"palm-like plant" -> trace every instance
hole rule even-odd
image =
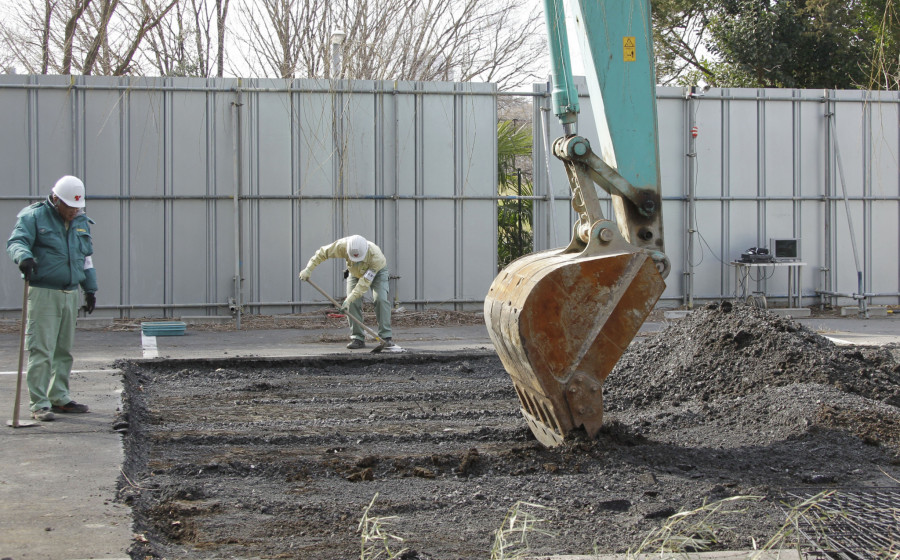
[[[522,169],[522,158],[530,158],[532,147],[532,135],[529,126],[508,120],[498,122],[497,134],[498,144],[498,195],[511,198],[498,200],[498,265],[500,270],[517,258],[532,251],[533,240],[532,219],[533,200],[529,197],[533,196],[533,185],[530,174]]]

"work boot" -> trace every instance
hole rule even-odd
[[[55,415],[50,408],[45,407],[40,409],[36,410],[31,413],[32,418],[41,421],[52,421],[55,419]]]
[[[384,347],[390,347],[394,346],[393,342],[391,337],[387,337],[389,338],[385,338],[381,339],[385,342]]]
[[[353,339],[346,347],[349,349],[358,349],[365,348],[365,345],[363,341],[358,339]]]
[[[55,412],[64,413],[86,413],[90,410],[87,405],[80,404],[73,401],[71,401],[63,405],[53,405],[51,409]]]

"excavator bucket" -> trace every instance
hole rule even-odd
[[[670,265],[663,246],[656,98],[650,0],[544,0],[553,86],[551,105],[565,133],[553,143],[553,154],[564,163],[572,195],[572,206],[579,216],[568,248],[535,253],[514,261],[496,277],[485,300],[485,319],[496,350],[513,381],[526,420],[538,440],[546,446],[559,446],[571,431],[582,427],[589,437],[595,437],[601,426],[603,411],[602,385],[664,290]],[[579,110],[579,91],[573,80],[568,45],[567,16],[575,19],[596,125],[599,152],[595,155],[588,140],[574,132]],[[617,221],[605,220],[595,185],[610,194]]]
[[[664,290],[664,281],[649,254],[621,242],[619,249],[609,252],[588,249],[576,254],[562,249],[544,251],[525,256],[511,263],[494,281],[485,302],[485,317],[494,346],[513,382],[521,404],[522,412],[536,438],[547,447],[559,446],[572,430],[582,426],[589,437],[595,437],[601,426],[603,414],[602,385]]]

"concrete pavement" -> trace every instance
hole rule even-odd
[[[90,558],[125,559],[132,539],[130,509],[114,501],[123,453],[120,435],[111,429],[121,402],[121,375],[112,365],[118,359],[260,356],[269,357],[345,354],[346,329],[308,330],[277,329],[216,332],[188,329],[184,336],[143,338],[139,331],[78,330],[76,357],[71,383],[75,400],[91,405],[92,412],[84,415],[58,415],[56,421],[25,428],[0,427],[0,560],[13,559],[77,560]],[[395,340],[408,351],[458,351],[492,349],[485,326],[471,326],[428,328],[394,328]],[[864,320],[853,318],[808,318],[799,321],[840,343],[877,344],[900,341],[900,320],[892,316]],[[19,334],[0,334],[0,413],[4,423],[13,416]],[[661,330],[665,324],[647,322],[641,330],[645,333]],[[30,420],[25,392],[19,419]]]

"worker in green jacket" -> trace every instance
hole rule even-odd
[[[54,420],[56,413],[88,413],[88,406],[75,402],[69,394],[69,380],[73,359],[71,352],[74,338],[79,297],[78,286],[84,291],[85,311],[90,314],[96,305],[97,279],[91,256],[93,252],[90,225],[94,222],[84,214],[85,188],[81,180],[73,176],[64,176],[57,181],[47,199],[24,208],[18,215],[15,227],[7,243],[7,253],[18,266],[28,285],[26,347],[29,352],[26,378],[30,396],[30,409],[33,418],[42,421]]]
[[[364,331],[362,327],[362,298],[371,286],[379,336],[389,346],[393,345],[392,340],[390,303],[388,298],[389,284],[389,273],[385,256],[377,245],[358,235],[353,235],[335,241],[329,245],[319,248],[299,275],[301,280],[308,280],[313,269],[325,260],[332,258],[346,258],[347,268],[345,275],[347,296],[341,307],[341,311],[350,314],[360,322],[351,321],[351,341],[346,347],[350,349],[364,348]]]

